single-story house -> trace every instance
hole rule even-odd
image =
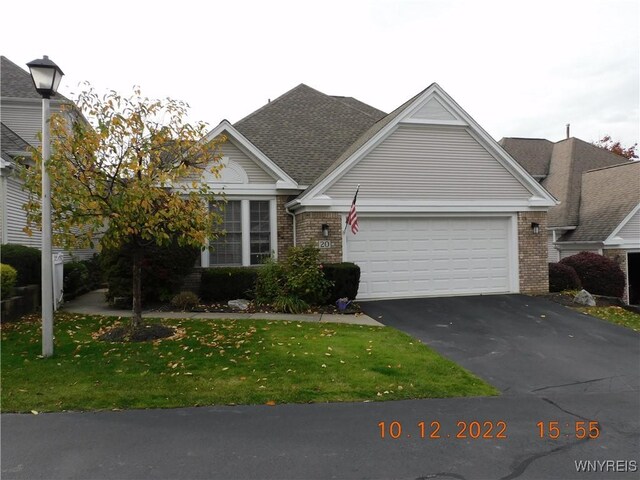
[[[555,143],[542,139],[504,138],[500,142],[504,149],[562,203],[549,209],[548,220],[548,262],[554,262],[582,251],[595,252],[615,259],[627,276],[627,291],[624,297],[632,303],[640,302],[638,291],[640,271],[640,162],[630,162],[625,158],[576,138],[569,138]]]
[[[440,86],[434,83],[388,114],[351,97],[330,96],[301,84],[234,124],[224,120],[207,135],[210,140],[224,134],[229,139],[222,147],[224,168],[219,179],[205,174],[202,180],[225,192],[228,203],[223,216],[226,235],[211,242],[212,249],[202,249],[201,266],[256,265],[271,253],[282,257],[290,246],[311,244],[320,248],[323,260],[331,262],[350,261],[362,267],[358,299],[505,293],[540,293],[549,291],[546,234],[548,209],[556,205],[556,199],[475,122]],[[355,234],[344,224],[359,185],[356,207],[360,230]]]
[[[41,232],[35,228],[31,237],[23,230],[26,225],[26,213],[23,208],[28,199],[28,193],[22,189],[22,182],[17,174],[20,163],[33,164],[30,151],[32,147],[38,147],[40,143],[38,136],[42,129],[42,99],[35,89],[29,73],[2,55],[0,61],[0,220],[0,244],[13,243],[41,249]],[[96,251],[91,249],[68,251],[54,247],[54,253],[63,253],[65,260],[90,258]],[[59,93],[50,99],[51,112],[60,112],[63,104],[73,103]]]

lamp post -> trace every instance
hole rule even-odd
[[[42,59],[37,59],[27,64],[36,90],[42,97],[42,164],[41,168],[42,184],[41,202],[42,220],[41,278],[42,284],[42,355],[47,358],[53,354],[53,284],[51,211],[50,184],[48,173],[46,168],[50,157],[49,120],[49,100],[56,92],[64,72],[59,67],[45,55]]]

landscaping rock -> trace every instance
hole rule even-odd
[[[575,296],[573,301],[578,304],[588,306],[596,306],[596,303],[594,298],[590,293],[583,289]]]
[[[228,301],[228,306],[232,308],[244,311],[248,309],[251,302],[245,299],[235,299],[237,300],[232,300]]]

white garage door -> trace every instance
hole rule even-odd
[[[346,249],[346,259],[361,266],[361,280],[358,295],[359,299],[472,294],[510,292],[510,218],[407,218],[399,217],[389,218],[359,217],[359,233],[355,236],[348,233]]]

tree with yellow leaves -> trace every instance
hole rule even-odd
[[[206,127],[205,123],[189,124],[186,120],[188,104],[171,99],[153,100],[142,96],[139,88],[134,88],[133,96],[124,97],[113,91],[100,97],[89,85],[79,96],[76,103],[84,118],[76,109],[52,115],[50,122],[51,142],[51,157],[46,167],[51,179],[52,222],[54,243],[68,248],[85,248],[96,244],[100,247],[117,248],[126,245],[133,249],[132,274],[133,311],[131,328],[136,329],[142,324],[141,285],[141,269],[144,250],[151,245],[166,246],[176,239],[179,245],[203,246],[206,238],[214,235],[216,225],[221,221],[219,208],[210,208],[210,202],[222,202],[201,178],[206,169],[217,177],[221,168],[219,148],[224,138],[204,142]],[[37,151],[34,156],[38,168],[24,170],[25,187],[31,194],[26,207],[29,224],[40,224],[40,184],[41,152]]]

